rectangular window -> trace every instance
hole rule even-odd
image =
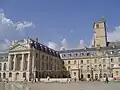
[[[81,71],[83,68],[83,66],[81,66]]]
[[[83,60],[81,60],[81,64],[83,64]]]
[[[103,65],[103,69],[105,70],[106,69],[106,65]]]
[[[89,71],[89,66],[87,66],[87,71]]]
[[[113,58],[111,58],[111,62],[113,62]]]
[[[96,71],[97,70],[97,66],[96,64],[94,70]]]
[[[89,60],[87,60],[87,64],[89,64]]]
[[[118,58],[118,62],[120,62],[120,58]]]
[[[74,64],[76,64],[76,60],[74,60]]]
[[[97,59],[94,59],[94,63],[97,63]]]
[[[116,75],[120,74],[118,73],[120,72],[116,71]]]
[[[36,53],[36,59],[38,57],[38,53]]]
[[[70,61],[68,61],[68,64],[70,64]]]
[[[74,72],[74,76],[76,76],[76,72]]]
[[[70,68],[72,67],[68,66],[68,70],[70,70]]]
[[[73,55],[69,54],[67,55],[71,57]]]
[[[99,28],[99,24],[96,24],[96,28]]]
[[[42,55],[42,60],[44,60],[44,55]]]
[[[111,67],[115,66],[113,65],[115,64],[111,64]]]
[[[104,58],[103,61],[104,64],[106,62]]]

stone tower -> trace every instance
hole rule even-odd
[[[94,27],[93,25],[94,31],[94,47],[106,47],[107,41],[106,27],[106,22],[104,18],[102,18],[99,20],[94,22]]]

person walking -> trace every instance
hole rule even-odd
[[[104,81],[108,84],[109,81],[107,75],[106,77],[106,81]]]

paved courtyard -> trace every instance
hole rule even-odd
[[[84,82],[80,83],[28,83],[27,86],[32,89],[29,90],[120,90],[120,83],[115,83],[115,82],[107,84],[106,83],[96,82]],[[1,83],[0,84],[0,90],[23,90],[24,89],[12,88],[10,89],[10,87],[7,83],[6,88],[3,88],[4,85]],[[30,89],[25,89],[28,90]]]
[[[68,84],[62,83],[64,84],[60,83],[32,83],[34,84],[29,83],[28,86],[29,88],[30,86],[31,90],[120,90],[120,83],[113,83],[115,82],[107,84],[106,83],[98,82],[88,82],[90,83],[86,82],[81,82],[83,83],[66,83]]]

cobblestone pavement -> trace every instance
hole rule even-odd
[[[30,90],[120,90],[120,83],[110,82],[108,84],[103,82],[82,82],[78,83],[29,83],[26,85],[32,89]]]

